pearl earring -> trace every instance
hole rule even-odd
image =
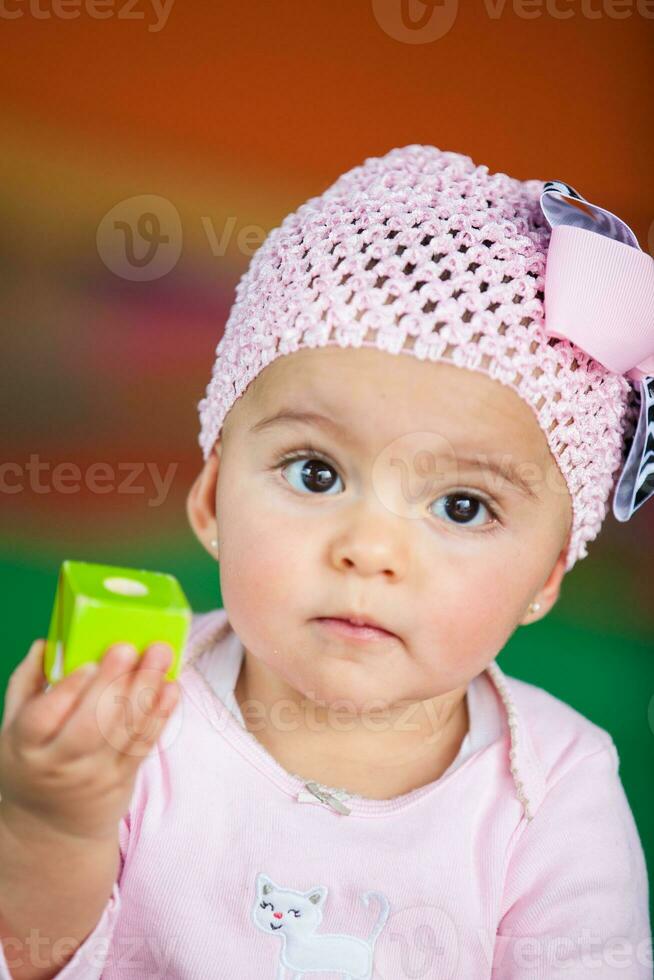
[[[541,607],[541,606],[540,602],[532,602],[531,604],[530,602],[528,609],[528,613],[534,613],[539,611]]]
[[[215,538],[210,541],[210,543],[211,547],[215,550],[217,550],[218,546],[218,540]]]

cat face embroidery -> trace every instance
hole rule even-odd
[[[305,972],[313,973],[320,971],[340,973],[349,980],[372,980],[374,945],[388,917],[390,905],[387,898],[379,892],[365,892],[361,898],[367,907],[372,896],[376,899],[380,907],[377,920],[369,936],[362,938],[340,934],[316,933],[322,920],[328,889],[324,886],[317,886],[305,892],[279,886],[269,877],[260,872],[256,879],[256,895],[252,910],[253,923],[264,932],[278,937],[281,941],[278,977],[283,977],[283,968],[293,971],[296,978],[301,978]]]

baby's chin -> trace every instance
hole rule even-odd
[[[358,717],[379,714],[398,703],[399,678],[394,682],[393,674],[382,670],[379,675],[368,665],[359,661],[340,659],[330,657],[317,663],[296,666],[283,677],[289,685],[302,696],[304,707],[315,712],[317,718],[327,713],[337,715],[345,720],[350,715]]]

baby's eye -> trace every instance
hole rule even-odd
[[[335,466],[312,448],[307,447],[304,451],[285,456],[276,464],[283,471],[290,470],[287,480],[294,489],[311,494],[330,494],[338,491],[339,477]],[[435,504],[445,501],[445,507],[435,512],[436,516],[455,526],[465,527],[496,526],[498,522],[497,515],[491,505],[476,494],[463,490],[456,490],[438,499]],[[484,509],[491,519],[485,521],[475,521]]]
[[[287,457],[279,462],[283,472],[288,469],[291,474],[288,481],[293,487],[301,492],[305,490],[310,493],[325,494],[331,492],[337,479],[340,479],[331,463],[320,457],[311,455],[296,455],[292,457]]]
[[[479,497],[467,491],[457,490],[440,498],[434,503],[446,502],[444,507],[435,515],[440,517],[445,514],[446,524],[449,517],[455,525],[463,527],[476,526],[481,526],[485,523],[493,524],[497,521],[497,516],[492,508]],[[491,521],[473,524],[473,521],[483,509],[490,515]]]

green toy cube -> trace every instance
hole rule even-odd
[[[169,643],[175,654],[165,676],[169,680],[175,679],[178,675],[191,621],[191,608],[177,580],[173,575],[139,569],[67,560],[61,565],[44,657],[44,671],[51,686],[88,661],[99,661],[113,644],[124,642],[134,645],[140,654],[157,640]]]

